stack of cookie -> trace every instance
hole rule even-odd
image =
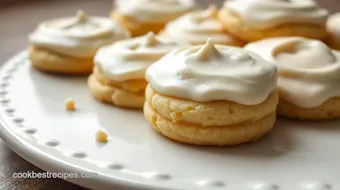
[[[75,17],[67,17],[41,23],[30,37],[30,59],[34,67],[42,71],[66,74],[89,74],[88,85],[94,97],[99,101],[126,108],[143,108],[145,117],[156,131],[174,140],[186,143],[200,145],[234,145],[259,139],[272,129],[276,120],[276,114],[286,117],[310,120],[320,120],[340,118],[340,52],[333,49],[340,49],[340,15],[336,14],[330,17],[328,10],[322,8],[313,0],[230,0],[225,2],[222,8],[218,10],[213,4],[206,9],[200,9],[193,0],[117,0],[109,18],[88,16],[80,10]]]
[[[142,108],[144,103],[144,93],[147,83],[144,78],[145,72],[148,67],[172,50],[185,45],[185,44],[154,35],[153,32],[150,32],[143,36],[122,40],[108,46],[102,47],[97,53],[94,60],[95,65],[93,74],[89,78],[88,85],[92,93],[98,100],[123,107],[138,108]]]
[[[256,140],[272,129],[276,118],[276,108],[278,101],[276,68],[274,64],[269,63],[257,55],[239,48],[214,45],[210,39],[204,45],[180,48],[171,52],[150,67],[147,71],[146,77],[149,83],[146,92],[146,101],[144,107],[144,113],[146,118],[152,125],[155,130],[172,139],[182,142],[200,145],[231,145]]]

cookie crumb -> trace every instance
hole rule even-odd
[[[96,140],[99,142],[103,143],[107,142],[107,140],[108,136],[106,132],[102,130],[99,130],[97,131],[95,137],[96,135]]]
[[[65,102],[65,106],[66,110],[72,111],[75,110],[75,101],[71,99],[66,99]]]

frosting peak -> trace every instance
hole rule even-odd
[[[280,97],[298,106],[308,108],[316,107],[321,105],[330,98],[340,96],[340,52],[327,47],[323,42],[299,37],[282,37],[280,38],[271,38],[248,44],[245,48],[248,50],[258,54],[267,60],[277,65],[279,76],[278,81],[278,85],[280,93]]]
[[[138,0],[134,1],[128,0],[117,0],[116,7],[121,14],[128,16],[136,20],[142,21],[155,22],[166,22],[174,19],[180,16],[189,11],[196,9],[195,0]]]
[[[209,38],[206,43],[206,44],[201,47],[198,51],[189,57],[199,61],[210,61],[214,59],[214,58],[218,58],[223,55],[221,55],[221,54],[216,48],[211,40],[211,38]]]
[[[212,4],[208,6],[210,7],[204,12],[206,13],[209,18],[209,16],[212,17],[217,17],[218,13],[218,11],[216,7],[216,5]]]
[[[281,24],[292,23],[307,23],[321,25],[325,25],[329,12],[325,9],[319,7],[315,0],[250,0],[232,0],[224,2],[224,8],[239,15],[247,24],[253,27],[262,28],[272,27],[277,26]]]
[[[228,46],[214,45],[209,39],[205,45],[180,48],[172,51],[155,63],[149,67],[146,74],[146,78],[154,89],[158,92],[167,95],[191,100],[201,102],[205,102],[219,100],[224,100],[236,102],[245,105],[255,105],[264,101],[276,88],[276,67],[258,56],[242,49]]]
[[[117,81],[121,81],[137,79],[144,79],[145,71],[148,67],[170,51],[181,46],[187,45],[188,44],[176,42],[172,40],[157,36],[150,32],[146,35],[134,38],[119,41],[111,45],[100,48],[97,53],[94,59],[96,66],[100,68],[105,76],[112,80]]]
[[[86,20],[87,17],[86,16],[83,10],[78,10],[76,14],[76,18],[78,19],[78,22],[82,22]]]
[[[51,23],[50,22],[49,27],[52,31],[52,27],[60,32],[66,33],[75,37],[82,38],[86,38],[86,36],[91,35],[97,36],[104,35],[109,31],[105,31],[106,28],[102,27],[100,22],[99,22],[88,17],[82,10],[78,10],[76,15],[74,18],[66,19],[62,21]]]
[[[188,42],[192,44],[197,45],[204,44],[207,38],[211,38],[212,43],[223,44],[228,44],[239,45],[243,44],[229,35],[224,27],[217,18],[217,10],[216,6],[212,5],[206,10],[201,10],[190,12],[172,21],[167,24],[164,31],[165,35],[175,39]]]
[[[71,17],[61,18],[49,21],[42,22],[33,33],[29,36],[30,43],[36,46],[62,54],[82,58],[89,58],[93,57],[99,47],[109,44],[118,40],[127,38],[131,35],[127,31],[108,18],[87,16],[83,11],[78,11],[75,17]]]
[[[332,51],[327,45],[320,41],[312,40],[307,40],[297,39],[296,41],[286,42],[288,43],[277,47],[274,52],[275,59],[279,62],[277,63],[286,67],[290,67],[291,66],[295,68],[306,69],[318,69],[330,64],[334,64],[336,58],[332,52]],[[294,61],[288,61],[292,59]]]
[[[157,39],[156,34],[155,36],[153,32],[148,32],[150,33],[147,33],[145,37],[140,44],[141,47],[154,47],[162,43],[161,42],[161,41]]]
[[[234,62],[242,62],[249,61],[252,59],[249,55],[248,53],[239,51],[233,51],[232,49],[228,50],[225,50],[223,55],[218,49],[217,49],[215,45],[212,41],[209,37],[207,41],[196,53],[194,53],[187,58],[198,60],[197,61],[207,62],[217,60],[227,60],[229,63]]]
[[[212,18],[217,18],[218,12],[218,11],[215,5],[210,5],[208,9],[202,12],[202,14],[197,17],[196,20],[196,21],[201,22],[202,22],[207,19]]]

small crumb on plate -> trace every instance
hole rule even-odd
[[[97,141],[103,143],[107,142],[107,140],[108,136],[106,132],[102,130],[99,130],[97,131],[95,136]]]
[[[70,110],[71,111],[75,110],[75,101],[71,99],[66,99],[65,102],[65,106],[66,110]]]

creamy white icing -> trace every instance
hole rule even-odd
[[[180,40],[186,41],[195,45],[200,44],[204,44],[209,37],[210,37],[213,43],[224,44],[228,44],[235,39],[226,33],[226,31],[222,24],[218,21],[217,16],[217,10],[215,6],[211,6],[206,10],[201,10],[188,13],[170,22],[166,25],[165,30],[166,35],[175,39]]]
[[[119,13],[132,18],[139,21],[162,22],[167,22],[176,18],[180,16],[189,11],[196,9],[195,0],[117,0],[115,4],[116,8],[119,12]]]
[[[224,8],[239,15],[242,19],[244,21],[251,26],[260,28],[271,27],[283,24],[290,23],[302,23],[324,25],[326,22],[329,13],[327,10],[319,7],[315,0],[231,0],[224,3]]]
[[[323,42],[299,37],[283,37],[279,38],[271,38],[249,44],[244,48],[258,54],[267,60],[277,65],[279,76],[278,81],[278,85],[280,93],[280,97],[300,107],[310,108],[319,106],[332,97],[340,97],[340,52],[335,50],[329,49]]]
[[[76,17],[71,17],[63,18],[42,22],[30,36],[29,39],[30,43],[36,47],[41,47],[58,53],[75,57],[85,58],[89,58],[93,57],[98,48],[116,41],[130,37],[130,33],[108,18],[100,17],[92,17],[85,15],[83,11],[78,11]]]
[[[177,42],[163,37],[155,36],[151,31],[149,33],[143,36],[124,40],[116,42],[112,45],[106,46],[99,49],[94,59],[96,66],[100,68],[105,76],[112,80],[117,81],[122,81],[134,79],[145,79],[145,72],[148,67],[166,54],[172,50],[181,46],[185,46],[188,44]]]
[[[169,53],[157,62],[149,67],[146,73],[146,79],[157,92],[162,94],[191,100],[199,102],[206,102],[218,100],[224,100],[236,102],[245,105],[256,105],[262,103],[276,88],[276,66],[266,61],[257,55],[240,48],[220,45],[214,45],[209,39],[205,45],[180,48]]]
[[[340,40],[340,13],[335,13],[337,14],[332,15],[328,18],[327,25],[327,29],[331,34],[331,35],[335,37],[339,40]]]

